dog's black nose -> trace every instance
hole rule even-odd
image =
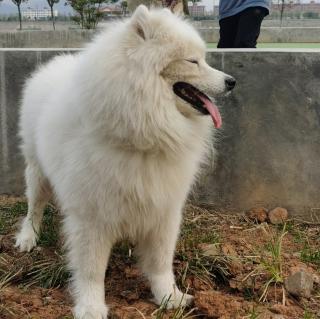
[[[235,87],[236,83],[236,80],[232,77],[228,77],[225,81],[225,83],[227,90],[231,90]]]

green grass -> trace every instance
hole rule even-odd
[[[39,246],[50,247],[56,246],[59,236],[59,230],[58,232],[59,224],[59,218],[57,210],[52,205],[48,205],[45,209],[42,227],[38,243]],[[0,207],[0,235],[5,235],[12,232],[12,228],[16,225],[18,218],[27,215],[28,207],[26,202],[16,202],[15,204],[3,206]]]
[[[59,236],[59,218],[57,210],[51,205],[49,205],[45,208],[42,226],[38,243],[39,246],[50,247],[56,246]],[[12,232],[13,228],[16,224],[19,217],[23,217],[27,215],[28,206],[26,202],[17,202],[16,204],[10,205],[0,207],[0,235],[5,235]]]
[[[320,269],[320,245],[315,243],[319,242],[319,235],[314,235],[310,237],[308,234],[308,228],[304,225],[300,225],[295,223],[292,221],[287,223],[287,231],[293,236],[294,242],[299,244],[303,247],[300,252],[300,258],[302,262],[313,263]],[[317,229],[313,226],[313,229],[315,230]],[[320,230],[316,230],[318,234]]]
[[[300,257],[303,262],[308,262],[318,265],[316,266],[320,266],[320,249],[316,250],[314,250],[309,246],[305,246],[301,252],[301,257]]]
[[[2,206],[0,208],[0,235],[4,235],[10,233],[19,216],[22,216],[27,214],[27,204],[24,202],[18,202],[12,205]]]
[[[186,281],[187,276],[190,275],[196,276],[199,280],[211,286],[213,281],[220,282],[226,282],[230,274],[229,270],[230,266],[230,262],[229,258],[219,253],[214,256],[205,256],[201,248],[201,244],[214,245],[219,248],[221,240],[218,234],[212,226],[212,221],[210,221],[210,213],[200,213],[194,220],[186,219],[181,231],[181,234],[175,258],[184,264],[184,268],[179,270],[177,278],[179,285],[185,288],[188,288]]]
[[[261,275],[261,272],[267,276],[265,282],[262,287],[262,292],[259,299],[259,302],[263,302],[267,301],[268,293],[269,289],[271,285],[275,286],[279,285],[282,289],[283,293],[283,304],[285,301],[284,287],[283,285],[284,281],[283,272],[283,264],[282,253],[283,239],[287,234],[286,223],[280,232],[279,230],[274,231],[268,227],[263,229],[270,237],[268,242],[261,250],[261,248],[255,253],[261,257],[259,257],[258,266],[246,277],[253,276],[257,276]]]
[[[70,277],[70,273],[68,271],[66,266],[64,257],[56,253],[57,259],[51,259],[41,260],[35,261],[32,268],[29,272],[25,274],[25,281],[24,286],[27,287],[34,285],[38,285],[44,288],[54,288],[64,286]]]
[[[195,308],[191,309],[192,310],[187,311],[188,306],[183,306],[182,303],[182,298],[178,307],[170,317],[172,319],[183,319],[190,318],[190,316],[195,310]],[[161,304],[157,310],[151,316],[155,319],[160,319],[167,318],[166,314],[167,312],[167,307],[171,297],[167,298],[164,298],[161,303]]]
[[[316,317],[310,312],[306,310],[304,312],[303,319],[316,319]]]
[[[245,318],[250,319],[257,319],[259,318],[259,314],[255,308],[253,308],[248,314]]]
[[[257,48],[272,48],[276,49],[279,48],[292,49],[290,48],[299,49],[316,49],[320,48],[320,43],[258,43]],[[207,43],[207,47],[210,48],[215,48],[217,47],[217,43]]]
[[[53,253],[48,253],[50,250],[34,250],[30,253],[19,256],[16,263],[13,263],[9,255],[5,253],[0,253],[0,290],[4,288],[9,284],[14,282],[26,287],[33,285],[37,285],[46,288],[50,288],[59,287],[65,285],[70,276],[65,264],[65,260],[62,247],[59,243],[59,230],[60,218],[57,211],[54,206],[48,205],[45,209],[44,214],[43,223],[38,243],[39,247],[48,247],[53,249]],[[0,235],[5,235],[16,231],[17,223],[19,217],[26,216],[27,212],[27,202],[17,202],[13,204],[7,204],[0,207]]]
[[[218,244],[220,241],[219,235],[213,230],[207,230],[201,231],[198,226],[200,225],[189,223],[185,223],[181,231],[181,241],[184,247],[187,251],[190,251],[190,248],[194,253],[194,251],[198,251],[198,248],[199,244],[203,243],[210,244]]]
[[[261,259],[261,264],[263,268],[268,274],[270,279],[265,283],[263,292],[259,300],[265,301],[267,296],[268,290],[270,284],[280,284],[282,285],[284,281],[282,268],[283,264],[282,255],[281,256],[282,251],[282,247],[283,239],[287,233],[286,229],[286,225],[284,225],[283,230],[278,234],[274,235],[272,234],[270,242],[265,246],[266,250],[270,255],[271,258],[265,257],[263,256]]]
[[[43,220],[40,233],[39,239],[37,244],[42,247],[56,247],[59,239],[59,231],[60,221],[58,213],[54,206],[50,205],[49,205],[45,208],[44,213]]]

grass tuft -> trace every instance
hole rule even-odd
[[[197,207],[195,207],[189,204],[187,207],[187,215],[183,226],[181,230],[181,235],[177,247],[176,256],[176,260],[184,266],[179,268],[177,278],[178,284],[187,289],[188,285],[186,278],[190,276],[193,277],[197,277],[200,281],[213,288],[213,281],[217,282],[226,283],[230,274],[229,270],[230,266],[230,259],[219,252],[216,255],[204,255],[202,248],[203,244],[216,246],[218,252],[221,240],[219,235],[212,225],[216,225],[217,216],[204,209]]]
[[[301,252],[301,253],[300,257],[303,262],[309,262],[317,265],[320,266],[320,250],[314,250],[309,246],[305,246]]]
[[[283,298],[282,303],[285,304],[284,280],[283,271],[283,265],[282,252],[283,240],[287,233],[286,224],[285,224],[280,232],[274,233],[267,225],[267,229],[264,227],[263,229],[270,238],[269,242],[265,246],[263,251],[260,251],[259,258],[258,266],[248,275],[245,277],[256,276],[261,275],[261,272],[267,275],[267,281],[263,284],[262,288],[262,292],[260,296],[259,301],[265,302],[267,298],[269,289],[271,285],[281,285],[283,293]]]
[[[0,291],[6,287],[13,281],[21,275],[23,271],[23,267],[15,267],[11,267],[11,262],[7,259],[6,259],[4,255],[0,255]]]
[[[45,208],[44,213],[43,220],[40,234],[39,238],[38,243],[39,246],[48,247],[56,247],[59,240],[59,227],[60,219],[57,211],[54,206],[50,205],[49,205]]]
[[[307,310],[305,310],[303,315],[303,319],[316,319],[316,318],[312,313]]]
[[[250,311],[249,311],[248,315],[243,318],[245,319],[258,319],[260,315],[256,309],[254,308]]]
[[[196,309],[194,308],[187,311],[188,306],[186,305],[182,306],[182,301],[184,297],[184,295],[183,295],[180,301],[178,308],[174,310],[174,313],[170,314],[170,319],[182,319],[191,318],[195,316],[190,316]],[[169,298],[164,298],[161,303],[158,309],[151,314],[153,315],[151,315],[153,319],[161,319],[166,318],[165,316],[167,313],[167,308],[171,298],[171,296],[167,297]]]
[[[26,214],[27,212],[27,204],[24,202],[17,202],[14,204],[1,206],[0,209],[0,235],[4,235],[10,233],[17,220],[17,218]]]
[[[54,288],[64,286],[67,282],[70,277],[70,275],[67,269],[65,262],[65,258],[57,253],[56,254],[58,258],[54,259],[39,260],[34,263],[32,270],[27,273],[25,277],[26,277],[25,286],[28,287],[34,285],[38,285],[44,288]]]

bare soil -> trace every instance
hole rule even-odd
[[[107,302],[111,309],[110,317],[127,319],[132,318],[179,319],[196,317],[201,318],[240,319],[273,318],[284,319],[313,319],[320,318],[320,225],[289,220],[285,225],[273,225],[266,223],[257,223],[241,213],[222,214],[213,210],[193,206],[188,204],[185,210],[185,218],[177,248],[174,264],[178,285],[185,291],[195,296],[195,301],[192,306],[174,311],[167,311],[153,304],[150,287],[137,268],[134,247],[128,242],[119,243],[114,249],[106,275],[105,288]],[[60,217],[56,209],[51,205],[45,210],[44,229],[38,246],[30,253],[20,253],[14,246],[14,235],[22,217],[26,214],[27,206],[24,198],[17,198],[2,196],[0,200],[0,319],[20,319],[72,319],[72,302],[68,289],[69,274],[65,265],[63,238],[59,235],[60,225]],[[290,274],[301,270],[306,271],[314,276],[314,287],[310,299],[288,294],[284,286],[284,280]]]

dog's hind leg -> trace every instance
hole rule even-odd
[[[176,241],[178,236],[181,216],[181,213],[174,213],[161,219],[161,223],[155,227],[145,236],[139,240],[137,247],[137,252],[140,259],[140,264],[143,272],[145,273],[151,284],[151,289],[155,298],[155,302],[159,305],[166,302],[167,308],[176,308],[191,303],[193,297],[187,294],[183,294],[176,285],[172,266]]]
[[[30,251],[34,247],[39,236],[40,229],[43,216],[43,211],[45,206],[51,197],[51,190],[49,184],[47,180],[42,173],[41,170],[37,164],[31,164],[29,163],[26,168],[25,173],[26,186],[27,188],[26,193],[28,201],[28,211],[27,215],[24,219],[20,230],[16,237],[16,247],[20,247],[20,251]]]

